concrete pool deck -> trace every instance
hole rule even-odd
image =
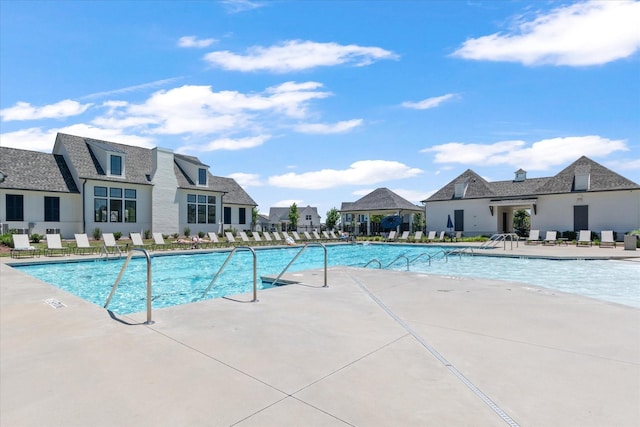
[[[0,425],[5,426],[346,426],[556,426],[640,426],[640,309],[511,282],[340,267],[329,268],[328,288],[322,288],[323,273],[315,269],[286,276],[301,283],[258,292],[259,302],[250,304],[251,295],[241,295],[152,311],[154,325],[144,325],[145,313],[112,318],[105,310],[5,265],[16,260],[0,259]],[[520,246],[504,255],[627,259],[640,262],[640,252],[620,249]],[[65,305],[58,309],[44,302],[52,298]],[[39,262],[60,257],[42,257]]]

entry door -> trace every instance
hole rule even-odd
[[[464,231],[464,210],[454,210],[454,231]]]
[[[588,205],[574,205],[574,231],[587,230],[589,229],[588,216]]]
[[[502,213],[502,233],[506,233],[509,231],[508,228],[508,212],[504,211]]]

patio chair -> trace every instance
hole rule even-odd
[[[334,231],[332,230],[328,232],[330,233],[329,234],[332,240],[338,240],[339,238],[340,237],[336,236]]]
[[[164,238],[162,234],[163,233],[154,232],[152,234],[154,241],[153,248],[151,249],[155,250],[160,249],[166,250],[169,249],[173,249],[174,246],[173,243],[169,243],[165,242]]]
[[[429,231],[427,236],[427,240],[428,242],[432,242],[435,241],[436,237],[436,231]]]
[[[530,230],[530,231],[526,241],[525,244],[529,245],[530,244],[536,244],[540,243],[540,239],[539,230],[532,230],[534,229]]]
[[[40,256],[40,250],[31,245],[27,234],[13,234],[12,237],[14,246],[9,253],[12,258],[18,258],[22,256],[22,255],[31,257]]]
[[[314,239],[313,238],[309,232],[308,231],[304,231],[303,234],[304,235],[306,240],[310,241]]]
[[[454,237],[456,242],[458,242],[458,240],[462,238],[462,231],[456,231],[455,237]]]
[[[611,230],[604,230],[602,231],[601,232],[601,237],[599,247],[608,247],[612,248],[616,246],[616,243],[614,239],[613,231]]]
[[[296,232],[298,231],[293,231],[291,232],[295,241],[303,240],[302,239],[298,233]]]
[[[209,238],[209,246],[212,247],[213,247],[220,244],[217,233],[215,232],[208,232],[207,234]]]
[[[268,244],[273,241],[273,240],[269,232],[268,231],[264,231],[263,234],[264,239],[267,243]]]
[[[582,246],[592,246],[591,231],[589,230],[580,230],[578,239],[577,240],[576,245],[577,247]]]
[[[438,241],[443,242],[445,241],[445,233],[446,233],[445,231],[441,231],[438,238]]]
[[[385,241],[395,241],[396,239],[396,232],[395,230],[391,230],[388,235]]]
[[[152,249],[154,248],[150,245],[145,244],[142,237],[140,233],[135,232],[131,232],[130,235],[133,247],[145,249],[146,248]]]
[[[114,254],[117,253],[120,255],[122,254],[121,248],[117,243],[113,233],[102,233],[103,243],[103,249],[107,254],[112,253]]]
[[[312,233],[313,237],[317,240],[322,240],[322,238],[317,231],[313,231]]]
[[[234,245],[239,242],[237,242],[232,232],[227,231],[226,233],[225,231],[225,236],[229,245]]]
[[[83,233],[74,234],[76,245],[74,249],[74,253],[78,255],[93,254],[98,251],[98,247],[90,245],[89,240],[87,234]]]
[[[557,231],[547,231],[545,237],[543,241],[543,245],[556,245],[557,243]]]
[[[402,240],[407,241],[409,237],[409,231],[403,231],[402,235],[398,238],[398,240]]]
[[[262,245],[263,243],[263,241],[258,231],[254,231],[253,233],[252,231],[253,238],[255,243],[259,245]]]
[[[239,234],[242,241],[246,243],[250,243],[250,241],[248,237],[244,231],[239,231]]]
[[[272,233],[275,241],[282,241],[282,238],[278,232],[279,231],[273,231]]]
[[[61,238],[60,234],[46,234],[47,247],[45,251],[45,256],[49,256],[58,255],[65,256],[70,255],[69,247],[62,245]]]
[[[423,236],[423,232],[421,231],[416,231],[413,238],[415,240],[413,241],[420,242]]]

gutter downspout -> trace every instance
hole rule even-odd
[[[85,189],[87,181],[86,177],[82,184],[82,232],[86,234],[86,194]]]

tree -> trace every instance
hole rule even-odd
[[[338,210],[334,207],[328,211],[326,215],[326,225],[327,229],[332,230],[334,229],[340,217]]]
[[[527,236],[529,232],[530,228],[530,214],[526,210],[522,209],[518,210],[514,213],[513,224],[514,229],[518,235],[523,236]]]
[[[297,226],[299,218],[299,212],[296,203],[294,202],[290,207],[288,216],[289,220],[289,224],[290,230],[297,230]]]
[[[256,231],[256,227],[258,220],[259,215],[259,211],[257,207],[253,207],[252,212],[252,231]]]
[[[425,221],[422,213],[415,213],[413,217],[413,232],[420,230],[424,230],[425,228]]]

